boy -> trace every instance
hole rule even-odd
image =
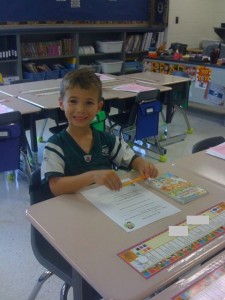
[[[94,183],[105,186],[114,191],[120,190],[122,186],[121,181],[117,174],[111,169],[113,164],[138,171],[140,175],[153,178],[157,176],[158,172],[155,166],[149,162],[137,156],[134,152],[123,140],[108,133],[99,131],[91,127],[90,124],[103,105],[102,96],[102,85],[100,79],[92,71],[83,68],[78,70],[72,71],[66,74],[61,83],[59,102],[60,107],[65,113],[68,123],[67,129],[62,131],[58,134],[53,135],[47,142],[44,150],[42,166],[42,178],[49,182],[50,191],[55,195],[77,192],[83,188]]]

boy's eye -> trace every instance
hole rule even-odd
[[[74,99],[67,101],[72,104],[76,104],[77,102],[77,100]]]
[[[94,102],[92,101],[87,101],[87,105],[94,105]]]

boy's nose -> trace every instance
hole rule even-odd
[[[82,104],[78,104],[77,109],[80,113],[81,112],[85,110],[85,108],[83,104],[81,103]]]

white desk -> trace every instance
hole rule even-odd
[[[180,168],[187,170],[189,172],[207,179],[221,185],[221,186],[225,187],[225,160],[221,159],[218,158],[208,154],[203,151],[197,153],[186,156],[176,160],[173,163],[174,166]]]
[[[181,205],[163,195],[158,193],[161,197],[182,210],[181,212],[158,221],[134,231],[127,233],[115,223],[95,207],[79,193],[75,194],[59,196],[32,206],[27,210],[27,216],[29,220],[43,235],[64,257],[82,277],[90,283],[105,299],[124,300],[142,300],[159,289],[165,286],[193,267],[216,253],[225,247],[225,234],[213,240],[197,251],[169,267],[161,271],[149,279],[145,279],[117,256],[118,253],[131,247],[167,229],[169,225],[175,225],[185,220],[187,215],[197,214],[213,206],[222,199],[225,191],[224,187],[219,185],[181,169],[178,169],[168,164],[159,165],[160,172],[171,171],[190,181],[194,182],[198,185],[208,190],[209,194],[185,205]],[[75,290],[79,289],[75,281]],[[132,172],[131,176],[135,176]]]
[[[154,84],[161,85],[168,85],[168,86],[172,85],[186,82],[192,80],[189,78],[183,77],[170,75],[166,74],[151,72],[147,71],[149,72],[142,72],[126,75],[128,77],[138,80],[142,81],[146,81],[150,82]]]
[[[31,93],[35,91],[38,92],[44,91],[46,89],[52,89],[52,90],[56,89],[60,87],[61,79],[53,79],[51,80],[47,80],[37,81],[27,82],[15,84],[0,86],[0,92],[10,96],[14,96],[16,97],[21,94]]]

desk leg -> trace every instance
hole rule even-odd
[[[36,125],[36,121],[34,115],[31,115],[30,118],[30,132],[31,146],[32,156],[35,170],[38,166],[38,149],[37,138]]]
[[[186,136],[186,133],[183,133],[173,136],[170,135],[170,126],[174,112],[173,102],[172,95],[172,90],[165,93],[166,100],[165,98],[167,106],[166,109],[166,122],[164,130],[164,138],[162,139],[160,139],[160,144],[161,146],[165,146],[171,144],[184,140]]]
[[[98,300],[103,298],[87,283],[77,271],[73,268],[72,271],[72,278],[74,283],[73,288],[73,299],[76,300]]]

